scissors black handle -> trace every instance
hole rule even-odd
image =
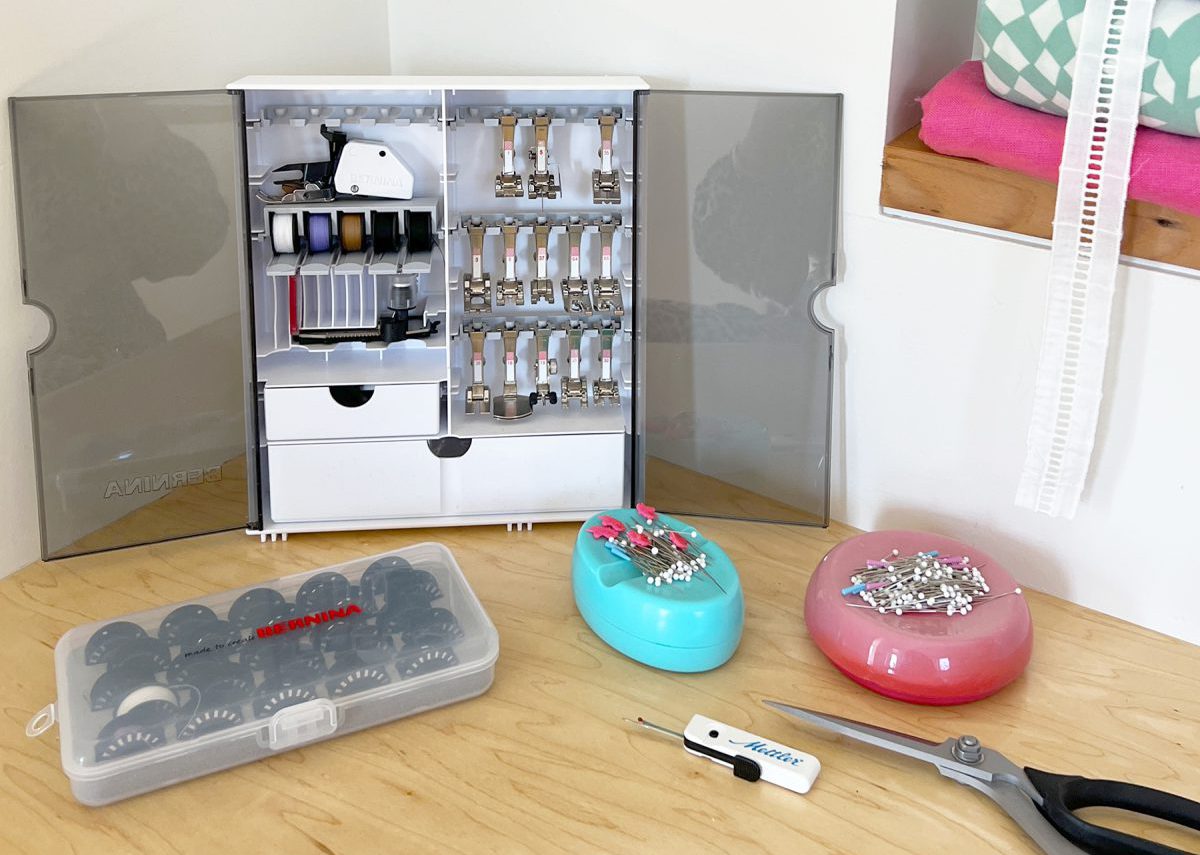
[[[1054,774],[1026,767],[1024,772],[1044,799],[1039,811],[1068,840],[1093,855],[1194,855],[1184,851],[1090,823],[1076,817],[1072,811],[1086,807],[1113,807],[1151,816],[1200,831],[1200,803],[1165,792],[1129,783]]]

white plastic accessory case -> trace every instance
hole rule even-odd
[[[37,713],[25,729],[29,736],[40,735],[59,723],[62,765],[77,800],[89,805],[100,805],[318,741],[475,696],[490,688],[499,651],[498,634],[448,549],[438,543],[424,543],[392,552],[70,629],[55,646],[57,701]]]

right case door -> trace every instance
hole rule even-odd
[[[637,102],[635,363],[636,373],[634,499],[677,513],[821,525],[828,523],[830,468],[833,331],[818,322],[812,306],[818,292],[834,283],[837,245],[841,96],[656,91],[639,93]]]

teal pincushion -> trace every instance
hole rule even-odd
[[[736,569],[721,548],[701,535],[690,539],[689,551],[700,549],[707,555],[707,570],[720,586],[699,573],[689,581],[657,585],[647,584],[639,568],[610,552],[604,539],[596,539],[589,530],[599,525],[601,516],[613,517],[631,529],[646,522],[633,509],[618,509],[595,515],[584,523],[576,539],[572,563],[572,584],[577,607],[590,628],[609,645],[632,659],[660,669],[682,672],[701,672],[720,666],[732,656],[740,641],[744,620],[744,599]],[[657,514],[657,520],[678,531],[690,533],[695,529],[666,515]]]

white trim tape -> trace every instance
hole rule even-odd
[[[1088,0],[1084,9],[1056,201],[1046,313],[1026,455],[1015,502],[1020,506],[1053,516],[1072,517],[1076,511],[1087,476],[1098,420],[1130,165],[1154,0]]]

